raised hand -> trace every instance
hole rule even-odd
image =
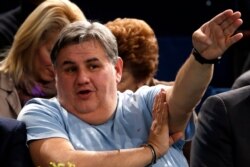
[[[212,18],[212,19],[204,24],[197,30],[193,33],[192,38],[193,45],[196,49],[204,58],[209,59],[215,59],[221,56],[225,51],[227,49],[233,44],[240,40],[243,36],[243,34],[241,33],[237,33],[235,34],[236,31],[243,22],[241,18],[241,13],[237,11],[238,12],[234,12],[230,9],[228,9]]]

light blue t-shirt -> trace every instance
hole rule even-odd
[[[113,150],[138,147],[147,142],[152,120],[152,112],[154,97],[159,92],[162,87],[158,86],[151,87],[143,86],[134,93],[131,91],[127,91],[123,93],[118,92],[118,104],[115,112],[111,119],[110,119],[105,123],[97,126],[86,123],[75,116],[68,112],[61,106],[56,98],[49,99],[35,98],[29,101],[23,108],[18,116],[18,120],[25,121],[27,128],[27,135],[28,141],[33,140],[55,137],[61,137],[70,141],[76,150],[93,150],[98,151]],[[180,141],[171,146],[167,153],[158,160],[154,167],[188,167],[188,164],[182,152],[183,141],[181,139]],[[190,133],[194,133],[191,130]]]

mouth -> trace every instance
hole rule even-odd
[[[79,94],[84,95],[87,94],[88,94],[92,91],[88,90],[82,90],[77,93]]]
[[[92,92],[93,91],[87,90],[79,90],[81,91],[77,91],[79,92],[77,93],[80,98],[85,100],[89,98]]]

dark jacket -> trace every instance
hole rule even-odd
[[[26,127],[24,123],[14,119],[1,117],[0,120],[0,166],[5,167],[33,167],[28,149],[28,148],[26,144]]]
[[[198,115],[197,130],[195,135],[193,139],[191,150],[191,167],[250,167],[250,86],[246,86],[241,88],[229,91],[212,96],[211,96],[205,100]]]
[[[250,70],[249,70],[245,72],[238,77],[233,84],[232,89],[234,89],[242,87],[248,85],[250,85]]]

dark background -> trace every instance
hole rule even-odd
[[[189,35],[203,23],[208,20],[214,16],[218,13],[226,9],[230,8],[234,10],[239,10],[243,13],[243,18],[249,18],[250,11],[249,13],[250,4],[249,0],[163,0],[159,1],[131,0],[122,0],[114,2],[114,0],[99,1],[95,0],[71,0],[74,2],[82,9],[88,19],[92,20],[96,20],[100,21],[104,23],[110,20],[112,20],[118,17],[134,17],[138,18],[143,19],[149,23],[155,31],[157,36],[168,35]],[[0,4],[0,13],[7,11],[19,5],[20,0],[6,0],[6,2]],[[249,24],[245,26],[249,28]]]
[[[180,66],[182,65],[192,49],[191,37],[192,33],[204,23],[220,12],[226,9],[240,10],[244,21],[244,23],[240,30],[250,30],[250,0],[163,0],[159,1],[123,0],[118,1],[110,0],[103,1],[91,0],[71,0],[74,2],[82,9],[88,19],[98,21],[105,23],[118,17],[132,17],[145,20],[155,31],[160,47],[160,60],[159,69],[157,74],[157,78],[163,80],[174,80],[176,74]],[[215,66],[215,73],[211,85],[219,87],[230,87],[235,79],[241,72],[240,68],[243,64],[245,55],[239,51],[250,48],[249,42],[240,42],[240,43],[230,48],[226,53],[220,63]],[[1,13],[7,11],[19,5],[19,0],[9,0],[1,4],[0,9]]]
[[[150,1],[126,0],[128,1],[118,1],[115,3],[111,1],[100,1],[102,2],[89,1],[75,0],[74,2],[80,5],[88,19],[93,20],[97,20],[105,23],[118,17],[133,17],[142,19],[149,23],[155,31],[160,47],[160,60],[159,69],[157,74],[157,78],[163,80],[174,80],[179,67],[182,65],[192,49],[191,37],[192,33],[204,23],[219,13],[226,9],[240,10],[244,21],[243,26],[239,29],[244,30],[250,30],[250,14],[249,10],[250,6],[250,0],[172,0]],[[215,66],[215,73],[211,85],[218,87],[231,87],[234,81],[241,73],[241,66],[243,65],[245,56],[238,51],[243,50],[250,47],[243,43],[243,47],[239,48],[239,44],[229,49],[220,63]]]

